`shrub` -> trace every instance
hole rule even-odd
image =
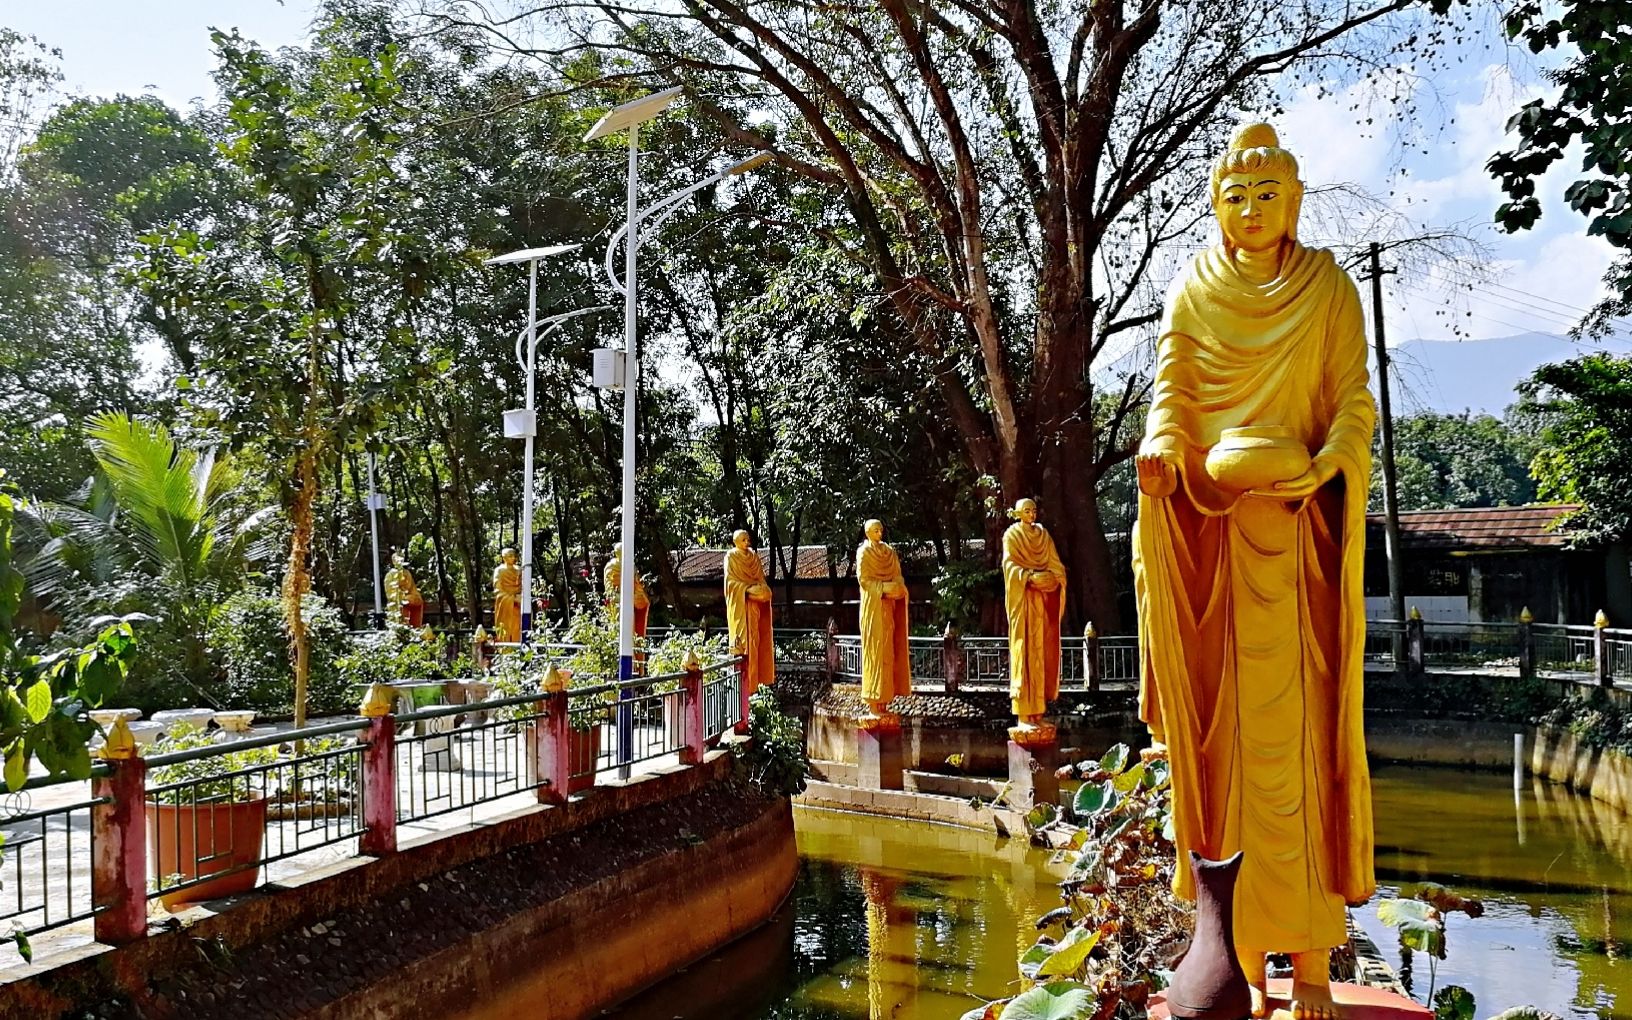
[[[768,795],[792,797],[804,791],[809,770],[803,727],[797,719],[781,711],[774,687],[764,686],[750,697],[750,721],[752,740],[732,744],[738,774]]]
[[[229,598],[213,622],[209,643],[222,662],[226,685],[224,700],[228,707],[270,712],[290,711],[293,704],[293,671],[288,634],[280,601],[274,594],[246,589]],[[303,611],[310,637],[309,711],[316,713],[344,711],[358,700],[339,668],[339,661],[347,650],[347,628],[339,611],[316,594],[303,597]]]

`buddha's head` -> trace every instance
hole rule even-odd
[[[610,553],[611,560],[615,562],[621,562],[623,555],[623,544],[621,542],[613,544]]]
[[[743,551],[747,551],[751,545],[751,537],[748,531],[739,529],[733,533],[732,540],[736,549]]]
[[[1038,510],[1036,502],[1029,498],[1022,498],[1017,501],[1010,516],[1027,525],[1033,525],[1037,522]]]
[[[394,568],[401,569],[406,567],[406,561],[403,553],[399,551],[392,553],[391,562]]]
[[[864,533],[867,539],[874,542],[879,542],[883,540],[884,529],[882,521],[877,519],[869,519],[864,524]]]
[[[504,564],[508,566],[515,566],[518,559],[518,555],[515,549],[511,547],[504,547],[500,553],[501,559]]]
[[[1304,191],[1295,156],[1280,147],[1276,130],[1264,123],[1251,123],[1236,130],[1226,152],[1215,166],[1211,178],[1211,201],[1228,249],[1255,253],[1274,250],[1284,241],[1296,239],[1296,227]]]

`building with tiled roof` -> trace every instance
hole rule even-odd
[[[1540,622],[1589,622],[1601,607],[1617,618],[1632,621],[1632,599],[1626,549],[1582,543],[1568,526],[1568,516],[1579,507],[1569,504],[1532,504],[1524,506],[1404,511],[1399,515],[1407,604],[1421,604],[1428,618],[1455,619],[1512,623],[1526,607]],[[1366,579],[1367,604],[1375,616],[1388,591],[1384,515],[1368,516]]]

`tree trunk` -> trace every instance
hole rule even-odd
[[[309,637],[303,615],[302,597],[311,588],[308,559],[313,529],[313,506],[317,493],[316,453],[309,441],[299,455],[297,466],[299,485],[290,514],[293,527],[289,559],[283,586],[285,618],[289,630],[294,670],[294,722],[297,729],[305,726],[310,663]]]

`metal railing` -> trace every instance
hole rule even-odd
[[[93,900],[91,881],[92,847],[92,810],[109,800],[97,798],[32,810],[32,792],[43,788],[38,786],[4,795],[0,813],[0,889],[0,934],[15,931],[32,935],[94,916],[98,909]]]
[[[395,743],[397,785],[396,816],[398,823],[409,823],[536,789],[544,782],[537,772],[532,727],[545,717],[538,696],[530,694],[459,705],[431,707],[395,717],[399,728]]]
[[[210,883],[223,890],[235,891],[219,881],[248,872],[245,888],[255,885],[255,872],[269,864],[325,847],[357,839],[363,828],[365,785],[362,781],[362,744],[351,737],[368,724],[356,720],[156,755],[146,761],[151,770],[192,765],[199,775],[148,786],[145,792],[150,848],[151,899]],[[264,750],[266,759],[237,768],[212,768],[211,763]],[[296,739],[305,745],[301,753],[282,757],[275,748]]]
[[[1009,682],[1009,653],[1007,637],[954,637],[912,637],[908,638],[914,688],[928,691],[948,689],[947,660],[949,655],[962,664],[961,675],[952,681],[958,689],[1007,689]],[[1061,639],[1061,690],[1089,690],[1095,683],[1102,688],[1123,688],[1138,683],[1138,639],[1131,635],[1095,638],[1065,637]],[[861,638],[857,635],[835,635],[833,639],[839,677],[854,680],[861,675]],[[1084,653],[1090,649],[1098,667],[1098,677],[1089,677],[1089,659]]]
[[[678,687],[686,673],[672,673],[609,684],[575,693],[581,695],[568,713],[573,734],[571,782],[611,772],[627,775],[631,766],[675,755],[686,745],[684,724],[685,692]]]

